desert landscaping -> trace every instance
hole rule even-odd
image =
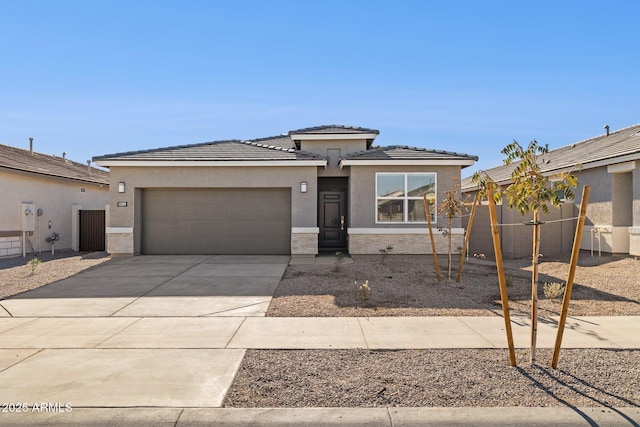
[[[331,406],[360,407],[391,406],[590,406],[619,407],[640,406],[640,351],[630,350],[583,349],[563,350],[559,370],[549,368],[551,350],[538,350],[539,365],[529,365],[527,349],[517,349],[518,367],[509,367],[506,350],[488,349],[449,349],[374,351],[358,349],[354,350],[248,350],[225,403],[228,407],[280,407]],[[455,263],[451,280],[447,279],[446,259],[441,261],[442,281],[437,283],[432,257],[428,256],[356,256],[353,264],[289,266],[276,292],[266,316],[496,316],[502,314],[495,264],[491,260],[472,258],[466,263],[459,283],[455,281]],[[636,279],[640,273],[640,262],[631,257],[604,256],[592,257],[585,253],[580,257],[569,315],[640,315],[640,290]],[[512,316],[528,316],[530,307],[530,262],[526,260],[508,260],[505,265]],[[540,265],[540,316],[558,316],[562,297],[545,298],[543,283],[563,282],[567,274],[568,258],[548,259]],[[365,302],[356,300],[355,282],[362,283],[369,280],[371,298]]]
[[[247,350],[236,377],[224,400],[224,407],[357,407],[414,406],[449,407],[472,406],[555,406],[616,408],[640,406],[640,351],[612,349],[563,349],[558,370],[549,367],[550,349],[539,349],[537,366],[528,362],[528,349],[517,348],[518,367],[509,367],[506,349],[450,349],[390,350],[345,349],[327,350]],[[458,259],[454,258],[451,281],[447,277],[446,256],[440,262],[442,280],[437,282],[432,256],[391,255],[387,256],[356,256],[332,263],[289,266],[265,315],[285,317],[470,316],[502,316],[495,264],[492,260],[470,257],[465,264],[460,282],[454,281]],[[640,260],[626,256],[591,256],[584,251],[579,259],[569,316],[609,316],[640,315],[640,287],[636,284],[640,273]],[[83,254],[61,252],[53,256],[43,254],[41,263],[34,268],[26,258],[0,259],[0,294],[3,298],[56,281],[112,260],[104,254]],[[505,261],[511,316],[528,316],[530,304],[530,261],[525,258]],[[561,294],[552,299],[545,296],[543,283],[562,283],[567,274],[568,258],[546,258],[540,265],[540,319],[550,319],[558,315],[561,304]],[[356,286],[369,282],[371,292],[368,299],[357,298]]]

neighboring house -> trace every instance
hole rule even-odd
[[[640,123],[611,133],[607,125],[605,134],[556,149],[542,156],[540,164],[545,175],[551,179],[579,163],[583,166],[577,174],[580,186],[575,190],[576,199],[565,204],[571,207],[569,216],[564,213],[563,217],[576,217],[584,185],[589,185],[591,190],[581,248],[613,253],[640,255]],[[510,183],[510,175],[514,165],[504,165],[484,171],[498,184],[505,186]],[[462,181],[462,192],[472,193],[477,189],[469,177]],[[563,243],[563,253],[567,250],[567,245]],[[543,242],[551,239],[543,237]],[[471,237],[473,246],[474,232]],[[510,233],[504,227],[503,232]],[[559,248],[553,252],[561,252]]]
[[[93,158],[98,165],[111,168],[111,225],[108,229],[108,251],[113,254],[268,254],[314,255],[321,251],[347,251],[353,254],[376,254],[388,245],[394,246],[393,253],[431,253],[422,194],[438,201],[443,191],[453,188],[453,178],[460,179],[461,168],[474,164],[478,157],[462,154],[401,146],[377,147],[372,145],[379,131],[365,128],[330,125],[296,130],[283,135],[246,141],[231,140],[107,155]],[[459,241],[462,235],[459,222],[455,231]],[[443,227],[446,222],[433,215],[437,224]],[[447,240],[441,237],[437,243],[443,247]]]
[[[78,211],[82,209],[104,210],[109,200],[109,173],[64,158],[49,155],[4,145],[0,145],[0,257],[22,255],[24,242],[24,252],[51,251],[51,243],[46,241],[56,232],[60,239],[55,242],[55,249],[79,249],[79,224]]]

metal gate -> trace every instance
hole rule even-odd
[[[80,230],[79,237],[79,251],[105,251],[105,210],[79,210],[79,226]]]

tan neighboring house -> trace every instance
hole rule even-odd
[[[402,146],[377,147],[372,144],[380,131],[366,128],[331,125],[295,130],[283,135],[251,140],[230,140],[107,155],[93,158],[97,165],[110,168],[111,190],[111,212],[108,233],[108,251],[113,254],[275,254],[314,255],[321,251],[347,251],[353,254],[378,254],[379,250],[391,245],[394,253],[431,253],[422,194],[439,201],[442,192],[452,188],[452,178],[460,179],[461,169],[473,164],[478,157],[464,154]],[[459,221],[455,226],[456,239],[461,240],[462,232]],[[434,213],[433,218],[437,225],[444,226],[445,222]],[[441,237],[437,242],[443,248],[447,240]]]
[[[36,152],[0,144],[0,234],[0,257],[15,256],[33,252],[51,251],[51,242],[46,241],[56,233],[60,240],[53,241],[55,250],[64,249],[79,250],[80,228],[79,210],[104,210],[109,201],[109,176],[108,172],[63,158]]]
[[[550,220],[575,217],[578,212],[583,186],[589,185],[591,190],[581,249],[592,250],[620,254],[640,255],[640,123],[611,133],[607,125],[605,134],[565,146],[551,151],[541,157],[542,170],[550,179],[577,164],[582,164],[582,168],[577,174],[579,182],[575,200],[566,202],[562,210]],[[547,249],[551,253],[570,252],[575,226],[575,219],[571,224],[571,230],[565,225],[562,230],[558,222],[547,227],[549,236],[542,238],[543,242],[556,242],[556,247]],[[514,166],[502,165],[485,171],[498,184],[505,186],[510,183],[510,174]],[[477,189],[469,177],[462,181],[462,192],[472,193]],[[479,248],[490,236],[476,236],[476,243],[472,232],[471,244]],[[518,234],[503,227],[503,234],[512,235]],[[507,222],[512,222],[516,218],[511,213]]]

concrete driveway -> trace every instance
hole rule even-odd
[[[140,256],[112,263],[0,302],[0,391],[0,402],[23,402],[32,405],[36,402],[67,403],[75,407],[220,407],[246,350],[227,346],[247,316],[263,316],[289,261],[289,256]],[[30,424],[35,418],[23,417],[20,421]]]
[[[52,284],[0,302],[6,313],[13,317],[176,317],[231,316],[264,316],[273,294],[289,262],[289,256],[139,256],[96,268]]]

